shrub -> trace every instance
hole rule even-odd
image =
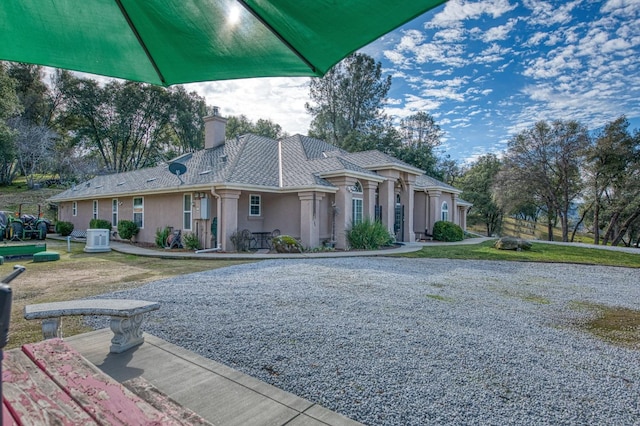
[[[111,230],[112,226],[110,221],[102,219],[91,219],[89,226],[89,229],[104,229]]]
[[[383,246],[387,246],[392,244],[393,238],[381,222],[369,219],[366,219],[361,222],[354,225],[353,224],[351,229],[347,231],[347,239],[351,247],[355,249],[375,250]]]
[[[131,241],[134,236],[138,234],[140,228],[132,221],[126,220],[122,220],[118,222],[117,230],[118,228],[118,233],[121,238]]]
[[[252,237],[251,232],[245,229],[241,231],[237,230],[231,234],[230,239],[234,247],[237,252],[244,252],[249,251],[251,243],[251,239]]]
[[[303,253],[303,248],[299,241],[292,237],[288,235],[280,235],[272,238],[272,244],[278,253]]]
[[[170,232],[170,228],[168,226],[161,229],[157,227],[156,233],[155,242],[158,247],[164,247],[166,246],[168,237]]]
[[[67,236],[71,234],[73,232],[74,226],[72,222],[59,221],[58,223],[57,221],[55,228],[56,232],[62,236]]]
[[[433,238],[438,241],[447,242],[462,241],[464,238],[464,233],[461,227],[451,222],[443,221],[438,221],[434,223],[433,230]]]
[[[200,249],[200,242],[197,236],[193,233],[185,233],[182,237],[183,243],[186,248],[190,250],[196,250]]]

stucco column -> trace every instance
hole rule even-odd
[[[400,196],[405,207],[404,224],[403,234],[406,242],[411,242],[415,241],[414,224],[414,193],[415,175],[407,175],[405,178],[405,184]]]
[[[218,238],[221,243],[221,249],[224,251],[229,251],[235,249],[230,239],[232,234],[237,231],[238,223],[238,202],[241,192],[237,190],[225,190],[218,190],[217,192],[220,197],[221,208],[220,217],[218,218],[220,233]]]
[[[440,199],[441,191],[429,190],[428,193],[429,202],[428,223],[428,229],[431,234],[433,233],[433,226],[436,221],[441,220],[439,215],[440,211]]]
[[[377,182],[367,181],[362,182],[363,192],[363,214],[364,218],[368,218],[371,220],[373,220],[375,216],[375,205],[376,199],[375,192],[378,186]]]
[[[379,202],[382,209],[382,224],[384,225],[391,235],[394,235],[395,205],[395,192],[394,194],[395,179],[387,176],[387,179],[379,185]]]
[[[452,217],[450,219],[452,223],[460,225],[460,223],[458,223],[457,214],[458,216],[458,208],[457,206],[458,194],[453,193],[451,197],[452,197],[452,204],[453,204],[451,209],[452,213]]]
[[[298,194],[300,201],[300,221],[301,227],[300,232],[301,244],[306,248],[312,248],[320,246],[319,235],[320,222],[319,224],[320,213],[319,210],[321,201],[324,194],[311,191],[299,192]]]
[[[334,199],[338,211],[335,217],[335,234],[336,248],[343,249],[347,247],[346,231],[350,228],[352,217],[352,196],[351,189],[356,182],[356,178],[347,176],[341,176],[343,177],[329,178],[328,180],[339,189],[335,194]]]

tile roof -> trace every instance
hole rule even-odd
[[[333,185],[321,176],[332,173],[352,173],[379,177],[372,167],[384,165],[393,165],[410,170],[421,171],[404,162],[378,151],[349,153],[326,142],[306,136],[296,135],[279,140],[248,134],[243,136],[227,140],[224,145],[191,153],[172,160],[186,165],[186,172],[179,177],[169,172],[169,164],[122,173],[98,176],[52,197],[50,201],[57,201],[149,193],[180,192],[191,189],[201,189],[216,184],[247,186],[272,190],[277,188],[295,190],[305,187],[324,187],[334,189]],[[434,187],[461,192],[454,188],[427,176],[420,176],[417,184],[418,188]],[[282,155],[282,186],[280,182],[279,155]]]
[[[453,193],[458,194],[462,192],[462,191],[452,186],[438,180],[425,174],[417,176],[415,185],[416,189],[429,189],[442,190]]]

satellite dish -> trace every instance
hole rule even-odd
[[[180,179],[180,175],[182,175],[186,173],[187,167],[183,164],[175,162],[169,164],[169,171],[177,176],[181,183],[183,183],[182,179]]]

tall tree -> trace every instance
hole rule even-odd
[[[168,99],[170,106],[169,124],[175,135],[176,139],[175,147],[178,155],[200,149],[204,148],[204,118],[207,114],[207,108],[205,100],[195,92],[188,92],[181,86],[176,86],[168,89]]]
[[[283,131],[281,126],[269,119],[258,119],[256,123],[253,122],[244,115],[238,116],[229,116],[227,120],[226,131],[225,137],[229,139],[249,133],[274,139],[278,139],[287,136],[287,133]]]
[[[463,175],[463,170],[460,165],[455,159],[451,159],[449,155],[445,155],[439,159],[436,174],[442,175],[438,178],[444,182],[452,186],[456,186],[459,180]],[[433,177],[437,177],[437,175],[433,175]]]
[[[227,122],[225,130],[225,138],[230,139],[250,133],[253,133],[254,126],[251,120],[243,114],[238,116],[231,116],[227,117]]]
[[[640,221],[640,133],[636,130],[633,136],[628,128],[629,124],[628,120],[623,116],[606,125],[596,138],[594,143],[588,153],[587,179],[588,183],[587,199],[593,204],[593,219],[594,243],[599,244],[601,237],[601,228],[606,224],[602,238],[602,243],[607,244],[610,240],[613,245],[619,244],[627,233],[632,232]]]
[[[501,204],[508,212],[518,205],[533,203],[548,213],[548,238],[553,241],[553,228],[556,218],[560,219],[562,231],[562,241],[568,241],[569,229],[569,212],[572,204],[581,194],[582,187],[581,176],[581,166],[590,142],[586,128],[575,121],[564,121],[558,120],[550,124],[544,121],[539,122],[518,134],[510,140],[503,160],[503,166],[497,179],[496,186]]]
[[[253,128],[253,132],[255,134],[273,139],[278,139],[285,136],[281,126],[269,119],[258,119]]]
[[[169,120],[169,103],[166,90],[162,88],[134,82],[121,83],[113,81],[102,87],[94,80],[86,79],[70,79],[64,89],[69,110],[80,119],[77,131],[77,139],[85,148],[97,150],[106,172],[123,172],[154,165],[161,159],[170,136],[167,131]]]
[[[17,170],[16,163],[15,131],[9,126],[7,120],[18,115],[22,110],[16,91],[17,82],[6,73],[6,64],[0,61],[0,184],[9,185],[15,176]]]
[[[364,54],[354,53],[346,58],[331,69],[324,77],[317,79],[312,79],[310,85],[310,95],[311,103],[306,103],[306,109],[313,117],[309,134],[340,147],[344,147],[350,134],[353,146],[359,146],[352,140],[361,140],[383,126],[385,118],[382,108],[391,85],[391,77],[382,78],[381,62],[376,63],[374,59]]]
[[[463,191],[462,198],[474,204],[468,212],[468,219],[470,224],[476,224],[481,223],[485,225],[487,236],[491,236],[500,232],[504,214],[504,210],[495,202],[492,192],[496,179],[501,167],[501,161],[493,154],[487,154],[478,158],[464,173],[460,181],[459,186]]]
[[[37,173],[49,173],[51,161],[54,157],[53,150],[57,136],[49,127],[43,124],[38,125],[28,121],[25,117],[20,117],[12,120],[12,126],[15,130],[17,134],[15,140],[17,154],[16,155],[21,172],[26,177],[28,187],[33,188],[35,182],[34,175]]]
[[[403,141],[397,151],[396,156],[400,159],[418,168],[425,170],[426,174],[436,178],[441,179],[445,176],[439,168],[439,162],[434,149],[441,144],[440,138],[442,135],[442,131],[432,116],[424,112],[419,112],[401,120],[400,125],[400,134]]]
[[[8,69],[8,75],[16,80],[16,92],[23,107],[22,118],[27,122],[36,125],[48,125],[51,119],[51,113],[49,101],[49,90],[43,79],[42,67],[37,65],[21,63],[10,63]]]

